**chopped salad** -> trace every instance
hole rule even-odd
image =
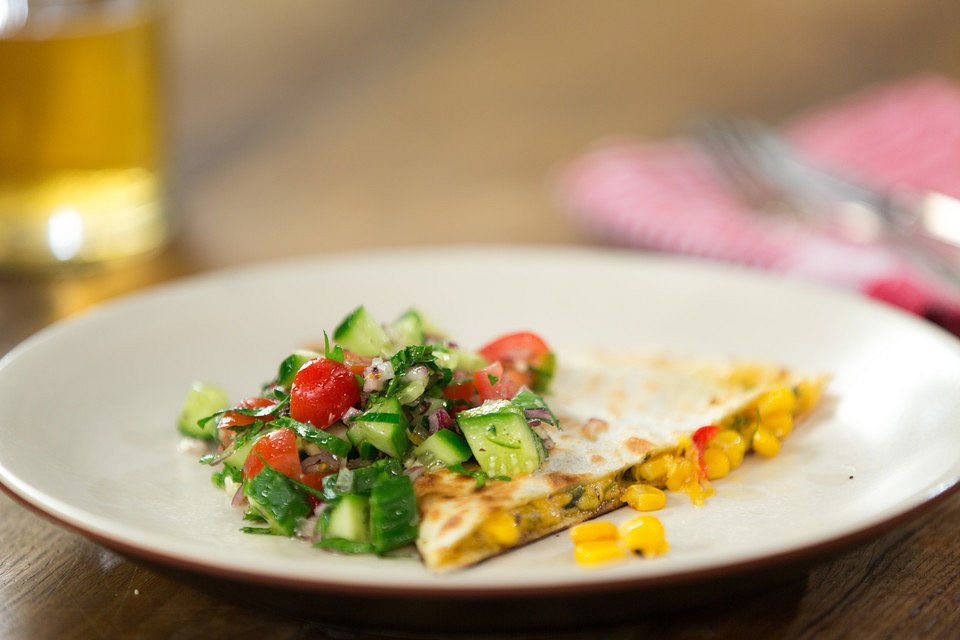
[[[477,485],[536,471],[546,458],[549,439],[539,427],[544,423],[560,426],[542,396],[554,375],[555,357],[548,345],[535,333],[519,332],[500,337],[474,352],[452,342],[415,310],[409,310],[390,324],[382,325],[362,306],[350,313],[320,347],[295,351],[282,361],[275,376],[256,395],[230,405],[226,393],[214,385],[194,382],[178,417],[178,428],[185,436],[209,442],[210,451],[199,461],[214,468],[213,483],[233,493],[232,506],[244,509],[245,533],[305,537],[316,546],[346,553],[386,553],[415,541],[419,522],[413,482],[422,474],[444,468],[474,477]]]

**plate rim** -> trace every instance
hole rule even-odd
[[[828,539],[757,557],[701,568],[688,568],[652,576],[624,576],[586,582],[559,581],[553,584],[516,586],[447,584],[403,586],[337,582],[333,579],[296,577],[256,570],[246,570],[198,560],[133,542],[72,519],[16,486],[16,478],[0,466],[0,489],[17,503],[53,523],[101,545],[130,556],[187,571],[257,585],[342,595],[441,599],[517,597],[536,598],[548,596],[639,590],[697,584],[721,577],[733,577],[805,561],[812,562],[871,539],[925,513],[960,489],[960,472],[938,484],[923,488],[921,501],[879,520]],[[233,266],[185,276],[108,299],[42,328],[13,347],[0,360],[0,369],[41,343],[64,332],[143,301],[174,295],[219,279],[234,277],[249,277],[275,270],[285,270],[299,264],[319,268],[323,265],[370,256],[404,256],[472,251],[524,254],[534,252],[556,258],[573,256],[591,260],[624,260],[669,268],[722,271],[724,276],[787,284],[792,288],[870,307],[875,311],[900,317],[960,346],[958,338],[933,323],[923,323],[912,314],[878,302],[816,284],[744,266],[680,256],[642,254],[618,248],[602,248],[573,245],[509,245],[485,244],[422,245],[398,248],[340,252],[325,256],[307,255]]]

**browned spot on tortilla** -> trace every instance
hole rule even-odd
[[[606,431],[609,427],[609,425],[606,421],[595,418],[591,418],[582,428],[582,432],[587,439],[591,440],[595,440],[599,434]]]
[[[544,476],[544,478],[550,485],[552,491],[558,490],[579,482],[581,478],[586,476],[588,474],[570,474],[562,472],[554,472]]]
[[[634,437],[630,437],[625,440],[623,444],[627,450],[628,450],[632,453],[640,455],[647,452],[653,448],[653,444],[640,438]]]
[[[711,406],[713,406],[717,405],[720,401],[718,397],[714,396],[710,399],[709,404]]]
[[[444,523],[441,527],[441,531],[446,531],[454,528],[458,526],[462,521],[461,515],[454,515],[444,522]]]
[[[597,454],[595,454],[591,456],[590,461],[595,464],[603,463],[605,459],[601,456]]]

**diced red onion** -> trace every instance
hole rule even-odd
[[[371,364],[364,370],[363,375],[364,382],[363,391],[369,393],[374,393],[382,390],[386,382],[395,376],[392,364],[389,360],[385,360],[381,358],[374,358]]]
[[[416,465],[418,466],[411,467],[402,472],[409,477],[412,482],[414,482],[425,473],[426,469],[423,465]]]
[[[548,452],[555,448],[556,444],[548,435],[544,434],[540,434],[541,440],[544,447]]]
[[[442,429],[448,429],[454,426],[455,422],[454,420],[446,410],[441,408],[429,415],[427,419],[430,434],[432,434]]]
[[[327,470],[335,471],[340,468],[339,458],[328,451],[323,450],[319,453],[308,457],[301,461],[301,468],[304,473],[309,473],[308,469],[314,465],[322,463],[327,465]]]
[[[243,484],[241,483],[234,495],[231,501],[231,507],[237,507],[241,506],[246,503],[246,496],[242,494]]]
[[[541,420],[537,419],[530,419],[529,421],[528,419],[528,424],[531,428],[532,427],[538,426],[542,424]]]
[[[361,414],[361,411],[355,407],[349,407],[340,418],[343,423],[350,419]]]
[[[524,415],[529,419],[535,419],[544,421],[548,421],[552,418],[549,410],[544,409],[532,408],[524,409]]]

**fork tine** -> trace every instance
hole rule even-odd
[[[713,164],[734,187],[747,203],[754,206],[766,206],[782,198],[782,193],[768,180],[764,178],[765,174],[756,167],[756,156],[750,148],[744,145],[742,137],[724,120],[716,119],[704,119],[697,122],[693,130],[693,134],[707,152]]]

